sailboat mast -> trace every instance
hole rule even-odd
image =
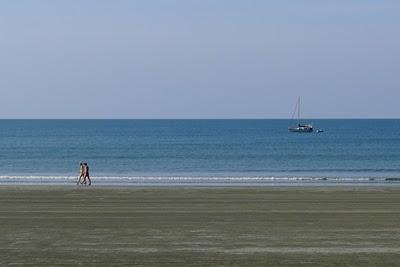
[[[300,124],[300,116],[301,118],[300,113],[300,102],[301,104],[300,99],[300,95],[298,98],[298,124]]]

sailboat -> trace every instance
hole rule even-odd
[[[296,105],[295,110],[292,117],[293,120],[297,112],[297,125],[289,127],[289,131],[291,132],[304,133],[309,133],[313,132],[313,126],[310,124],[303,124],[301,123],[300,108],[301,103],[300,98],[299,96]]]

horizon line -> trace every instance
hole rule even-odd
[[[295,118],[289,118],[279,117],[271,118],[247,117],[217,118],[158,118],[92,118],[87,118],[0,118],[0,120],[298,120]],[[372,120],[370,119],[379,120],[399,120],[400,117],[328,117],[324,118],[302,118],[301,121],[310,120]]]

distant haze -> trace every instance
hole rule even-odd
[[[151,0],[141,1],[61,0],[21,1],[3,0],[0,5],[0,118],[289,118],[299,95],[303,98],[303,116],[313,118],[400,118],[400,1],[396,0],[334,0],[259,1],[227,0]]]

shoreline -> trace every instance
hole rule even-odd
[[[59,188],[133,188],[210,188],[208,189],[216,188],[252,188],[256,189],[259,188],[261,189],[276,188],[347,188],[356,187],[365,188],[371,187],[372,188],[400,188],[400,182],[374,183],[267,183],[262,184],[248,183],[203,183],[199,184],[195,183],[100,183],[92,182],[91,186],[78,185],[75,183],[63,183],[41,182],[32,183],[24,182],[20,182],[16,183],[12,182],[9,183],[5,182],[0,182],[0,187],[18,187]]]
[[[8,183],[0,182],[0,187],[26,187],[49,188],[134,188],[188,188],[206,188],[210,189],[215,188],[225,188],[229,189],[242,188],[266,189],[271,188],[341,188],[350,188],[354,187],[365,188],[394,188],[392,189],[400,188],[400,183],[395,182],[381,183],[270,183],[266,184],[242,183],[215,183],[211,184],[207,183],[198,184],[194,183],[151,183],[100,183],[92,182],[92,186],[77,185],[74,183],[53,183],[49,182],[31,183],[24,182],[22,183]]]
[[[61,185],[25,184],[21,185],[9,184],[0,184],[0,193],[3,191],[15,191],[26,192],[33,191],[37,192],[41,191],[46,192],[89,192],[126,192],[131,193],[143,191],[163,191],[167,192],[180,191],[215,192],[239,192],[243,191],[254,192],[298,192],[302,193],[307,192],[369,192],[373,191],[380,192],[397,192],[400,196],[400,184],[395,186],[389,185],[332,185],[328,186],[324,185],[298,185],[294,186],[290,185],[281,185],[259,186],[250,185],[246,186],[241,185],[235,186],[230,186],[222,185],[218,186],[200,185],[202,186],[186,185],[132,185],[127,186],[121,185],[111,185],[79,186]]]
[[[394,177],[367,178],[363,177],[302,177],[298,176],[290,177],[258,176],[152,176],[91,176],[93,186],[102,187],[334,187],[349,186],[372,187],[396,187],[400,186],[400,178]],[[33,175],[0,175],[0,186],[6,185],[25,186],[76,186],[77,176]]]

